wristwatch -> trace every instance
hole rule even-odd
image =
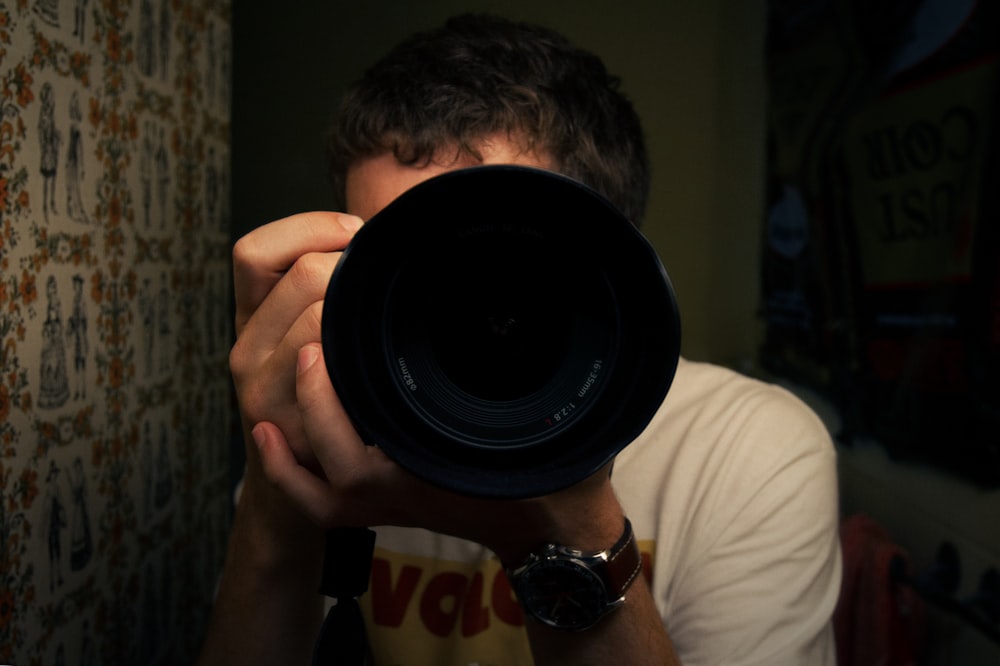
[[[506,569],[507,576],[525,612],[543,624],[562,630],[581,631],[590,628],[606,615],[624,603],[626,591],[637,577],[641,569],[641,558],[630,522],[626,518],[624,532],[619,540],[607,551],[587,552],[554,544],[549,544],[531,554],[521,564]]]

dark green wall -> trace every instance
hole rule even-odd
[[[582,46],[600,54],[633,99],[645,123],[654,170],[654,183],[646,229],[673,279],[684,316],[684,354],[741,366],[751,361],[757,338],[757,241],[763,149],[763,87],[762,80],[763,0],[736,3],[713,0],[695,3],[672,0],[590,0],[586,2],[514,0],[499,3],[486,0],[369,1],[352,3],[315,1],[295,4],[295,11],[277,11],[271,3],[234,3],[235,68],[233,134],[234,217],[238,233],[294,212],[331,207],[323,163],[323,133],[342,87],[402,37],[461,11],[492,11],[553,26]]]

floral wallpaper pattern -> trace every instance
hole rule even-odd
[[[229,509],[230,394],[226,359],[230,334],[228,200],[230,41],[230,0],[7,0],[0,3],[0,415],[0,663],[61,665],[189,663],[197,649],[222,556]]]

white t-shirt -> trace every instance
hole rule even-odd
[[[835,450],[819,417],[787,391],[716,366],[681,360],[671,391],[647,430],[616,459],[612,481],[639,541],[656,604],[683,664],[833,665],[835,661],[831,618],[840,591],[840,561]],[[450,666],[531,664],[521,612],[496,558],[480,545],[415,529],[380,528],[370,588],[361,602],[377,666]]]

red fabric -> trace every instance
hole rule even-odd
[[[893,542],[888,532],[871,518],[863,514],[856,514],[842,521],[841,534],[844,568],[841,596],[834,618],[839,666],[911,666],[916,663],[924,633],[925,607],[918,594],[908,585],[892,580],[891,563],[899,557],[903,572],[909,574],[909,557],[903,549]]]

